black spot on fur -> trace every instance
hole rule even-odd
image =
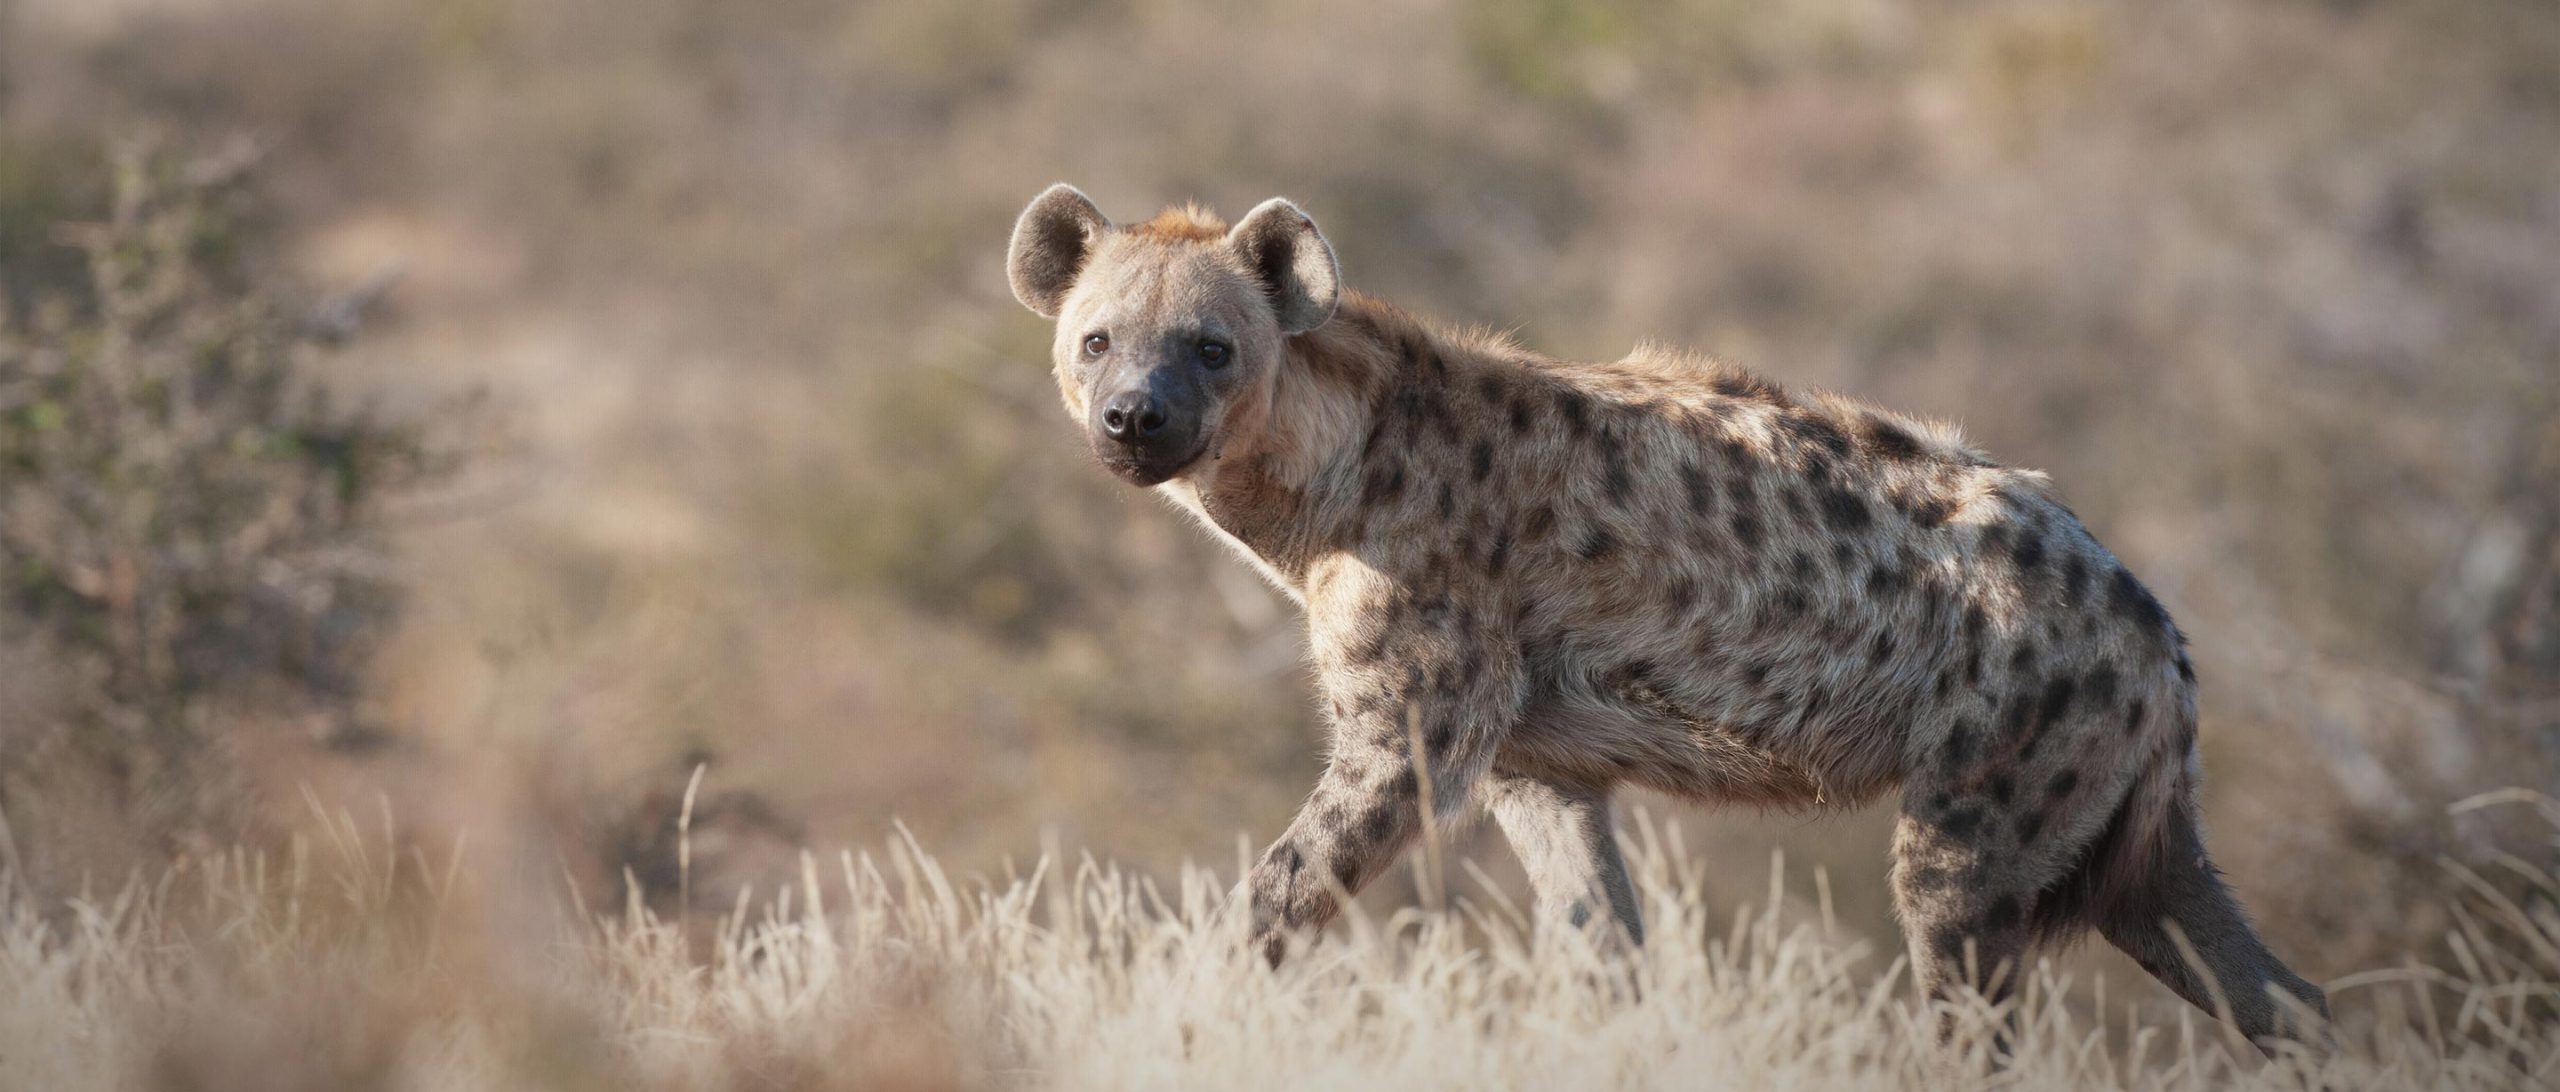
[[[1816,687],[1806,692],[1797,706],[1796,723],[1803,724],[1818,722],[1822,713],[1835,699],[1834,693],[1824,688]]]
[[[1494,463],[1492,446],[1487,442],[1479,439],[1471,447],[1471,481],[1480,484],[1486,481],[1492,472]]]
[[[1373,508],[1392,503],[1402,492],[1405,482],[1405,474],[1403,464],[1391,461],[1381,463],[1371,468],[1364,483],[1362,503]]]
[[[2066,559],[2062,575],[2062,587],[2064,594],[2070,601],[2077,602],[2084,594],[2082,586],[2086,577],[2086,558],[2080,553],[2073,550]]]
[[[1711,382],[1710,387],[1717,393],[1727,397],[1755,401],[1773,401],[1776,393],[1768,384],[1756,377],[1740,373],[1728,373],[1719,376]]]
[[[1346,891],[1354,890],[1358,879],[1358,861],[1355,855],[1348,853],[1338,853],[1332,863],[1332,871],[1335,882]],[[1373,822],[1379,817],[1374,814],[1370,817]]]
[[[1785,507],[1799,522],[1810,523],[1812,507],[1801,490],[1785,489],[1780,494]]]
[[[1836,457],[1847,455],[1851,449],[1851,442],[1843,432],[1829,421],[1809,413],[1789,413],[1779,419],[1779,426],[1806,442],[1827,451]]]
[[[1560,388],[1555,391],[1556,408],[1570,435],[1578,439],[1584,436],[1590,428],[1590,410],[1582,395],[1568,388]]]
[[[1355,665],[1375,663],[1384,659],[1392,631],[1389,627],[1381,626],[1369,638],[1350,648],[1345,654],[1348,661]]]
[[[1970,805],[1949,810],[1940,817],[1937,823],[1938,828],[1948,836],[1959,841],[1970,840],[1980,827],[1984,814],[1977,808]]]
[[[1405,389],[1401,402],[1405,416],[1419,429],[1447,430],[1453,428],[1452,417],[1443,394],[1435,387],[1412,386]]]
[[[2045,563],[2045,536],[2029,532],[2018,537],[2014,550],[2010,550],[2010,560],[2017,562],[2017,573],[2035,573],[2035,568]]]
[[[1915,525],[1922,528],[1935,528],[1943,525],[1952,517],[1953,508],[1949,502],[1936,496],[1912,497],[1905,495],[1897,505]]]
[[[1972,935],[1962,924],[1949,922],[1933,926],[1929,933],[1929,944],[1933,954],[1939,960],[1952,962],[1961,958],[1966,942]]]
[[[2025,673],[2034,667],[2038,657],[2038,650],[2032,642],[2022,642],[2013,652],[2008,663],[2012,672]]]
[[[2056,774],[2047,784],[2047,793],[2048,797],[2058,800],[2069,795],[2078,785],[2078,775],[2076,771],[2066,769]]]
[[[1532,429],[1534,422],[1531,408],[1525,399],[1513,398],[1507,403],[1509,427],[1514,434],[1525,434]]]
[[[1756,516],[1748,512],[1736,511],[1730,519],[1730,529],[1735,540],[1746,550],[1756,550],[1761,543],[1761,531],[1760,522]]]
[[[1712,513],[1717,495],[1712,479],[1699,467],[1694,464],[1684,463],[1679,470],[1691,511],[1702,516]]]
[[[1556,515],[1551,505],[1541,504],[1532,509],[1525,518],[1522,528],[1522,536],[1529,541],[1542,541],[1548,538],[1554,530],[1556,522]]]
[[[2046,822],[2046,814],[2040,809],[2032,809],[2021,814],[2016,822],[2017,840],[2021,846],[2031,845],[2037,840]]]
[[[1438,486],[1436,501],[1436,510],[1444,525],[1453,519],[1455,511],[1455,498],[1452,484],[1443,480]]]
[[[2075,682],[2067,675],[2062,675],[2048,681],[2036,705],[2029,734],[2021,751],[2022,757],[2031,756],[2046,737],[2051,728],[2062,719],[2074,698]]]
[[[2007,555],[2021,577],[2031,577],[2045,560],[2047,550],[2042,535],[2032,528],[2019,528],[2014,533],[2001,536],[1996,543]]]
[[[1991,903],[1985,914],[1984,925],[1987,932],[2003,932],[2015,927],[2024,915],[2017,896],[2004,894]]]
[[[1347,822],[1347,809],[1339,799],[1328,799],[1321,810],[1320,825],[1326,829],[1342,829]]]
[[[1872,598],[1884,598],[1899,594],[1910,586],[1910,578],[1907,571],[1897,566],[1880,563],[1869,571],[1866,583],[1866,594]]]
[[[1869,651],[1869,657],[1872,663],[1881,664],[1888,660],[1895,650],[1895,639],[1890,631],[1879,630],[1875,635]]]
[[[1623,505],[1630,493],[1632,484],[1628,468],[1623,456],[1612,444],[1604,449],[1603,487],[1606,494],[1612,503]]]
[[[1875,520],[1866,509],[1866,501],[1845,488],[1826,488],[1823,492],[1823,521],[1835,532],[1864,532],[1866,525]]]
[[[1382,612],[1385,624],[1391,628],[1399,624],[1414,608],[1414,597],[1410,590],[1401,588],[1387,596]]]
[[[1389,781],[1386,787],[1388,794],[1396,799],[1409,799],[1415,797],[1419,790],[1417,768],[1409,762],[1401,765],[1396,773]]]
[[[2128,735],[2137,734],[2143,725],[2146,706],[2142,699],[2138,698],[2129,703],[2126,716],[2125,728]]]
[[[1877,454],[1887,459],[1904,460],[1918,458],[1923,452],[1922,446],[1911,434],[1894,423],[1873,414],[1865,419],[1867,443]]]
[[[2118,674],[2112,665],[2102,662],[2091,669],[2083,679],[2082,688],[2086,693],[2089,702],[2094,706],[2111,705],[2118,692],[2120,685]]]
[[[1428,375],[1437,375],[1441,369],[1439,357],[1429,341],[1415,332],[1408,332],[1401,345],[1401,353],[1411,367]]]
[[[2108,601],[2110,609],[2122,617],[2153,628],[2165,627],[2168,623],[2167,614],[2150,592],[2124,567],[2118,565],[2111,574]]]
[[[1974,727],[1970,722],[1959,720],[1950,728],[1943,753],[1946,767],[1951,770],[1962,768],[1972,758]]]
[[[2019,689],[2001,707],[2001,722],[1998,732],[1999,738],[2015,743],[2024,738],[2032,725],[2036,697],[2030,692],[2036,684],[2034,676],[2029,674],[2019,679]]]
[[[2067,712],[2075,696],[2075,682],[2069,676],[2061,676],[2049,681],[2039,703],[2037,718],[2040,731],[2053,725]]]
[[[1666,601],[1675,615],[1685,615],[1696,602],[1697,594],[1696,582],[1687,576],[1677,577],[1667,588],[1665,595]]]
[[[1908,870],[1904,875],[1904,883],[1911,890],[1923,893],[1937,893],[1952,889],[1956,884],[1957,877],[1954,870],[1934,865],[1926,865]]]
[[[1364,438],[1359,458],[1363,464],[1373,464],[1389,454],[1388,442],[1391,422],[1382,414],[1374,418]]]
[[[1488,554],[1485,567],[1488,575],[1499,576],[1506,567],[1513,541],[1511,534],[1506,531],[1497,536]]]
[[[1618,545],[1614,536],[1605,529],[1595,528],[1575,547],[1577,555],[1586,561],[1599,561],[1614,553]]]
[[[2014,793],[2014,781],[2007,773],[1993,776],[1989,784],[1988,790],[1993,801],[1997,804],[2004,807],[2012,801]]]

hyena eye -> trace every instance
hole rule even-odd
[[[1198,347],[1198,352],[1205,365],[1211,368],[1220,368],[1227,362],[1230,351],[1228,346],[1221,342],[1213,340],[1203,340]]]
[[[1090,355],[1099,356],[1108,350],[1111,342],[1106,334],[1095,333],[1088,336],[1084,341],[1084,350]]]

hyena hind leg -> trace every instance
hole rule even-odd
[[[2113,905],[2092,908],[2092,923],[2112,943],[2181,997],[2207,1011],[2215,1011],[2217,990],[2241,1032],[2265,1050],[2269,1039],[2284,1038],[2315,1045],[2324,1044],[2329,1011],[2323,992],[2297,975],[2270,952],[2208,859],[2198,830],[2187,807],[2173,805],[2164,820],[2162,855],[2149,882],[2129,886]],[[2300,1018],[2304,1010],[2318,1018],[2318,1025],[2306,1028]],[[2298,1008],[2277,999],[2270,991],[2279,991],[2300,1003]],[[2181,934],[2194,954],[2182,951],[2176,938]]]
[[[1932,1004],[1945,1003],[1967,988],[1996,1003],[2013,993],[2032,948],[2034,900],[2040,885],[2020,874],[2020,850],[1999,840],[2007,828],[1978,801],[1948,800],[1947,793],[1910,792],[1894,833],[1892,886],[1896,909],[1904,929],[1917,985]],[[1951,1040],[1959,1024],[1953,1009],[1939,1017],[1940,1040]]]
[[[1629,943],[1642,945],[1643,927],[1635,894],[1616,840],[1606,791],[1517,775],[1497,774],[1486,785],[1485,802],[1528,874],[1542,918],[1581,927],[1604,911]]]

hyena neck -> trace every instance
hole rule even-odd
[[[1417,360],[1436,363],[1457,349],[1423,323],[1386,304],[1355,292],[1345,294],[1334,317],[1322,327],[1290,338],[1265,410],[1266,416],[1249,449],[1221,452],[1213,471],[1197,480],[1168,483],[1167,493],[1229,539],[1285,591],[1298,596],[1310,563],[1345,540],[1358,525],[1361,452],[1374,430],[1379,405]]]

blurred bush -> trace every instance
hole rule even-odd
[[[424,421],[391,421],[333,388],[315,366],[319,338],[347,334],[347,302],[326,329],[251,259],[261,225],[246,181],[257,155],[245,142],[193,156],[135,139],[106,153],[37,159],[14,147],[6,161],[58,175],[0,191],[0,283],[7,285],[0,357],[0,637],[32,649],[40,664],[20,665],[20,675],[57,674],[63,699],[40,724],[11,723],[0,744],[0,805],[30,770],[73,760],[106,772],[128,803],[147,799],[194,820],[200,780],[223,784],[217,724],[251,717],[305,726],[321,744],[350,749],[379,742],[380,726],[364,722],[362,672],[394,618],[398,586],[389,569],[383,501],[444,471]]]

